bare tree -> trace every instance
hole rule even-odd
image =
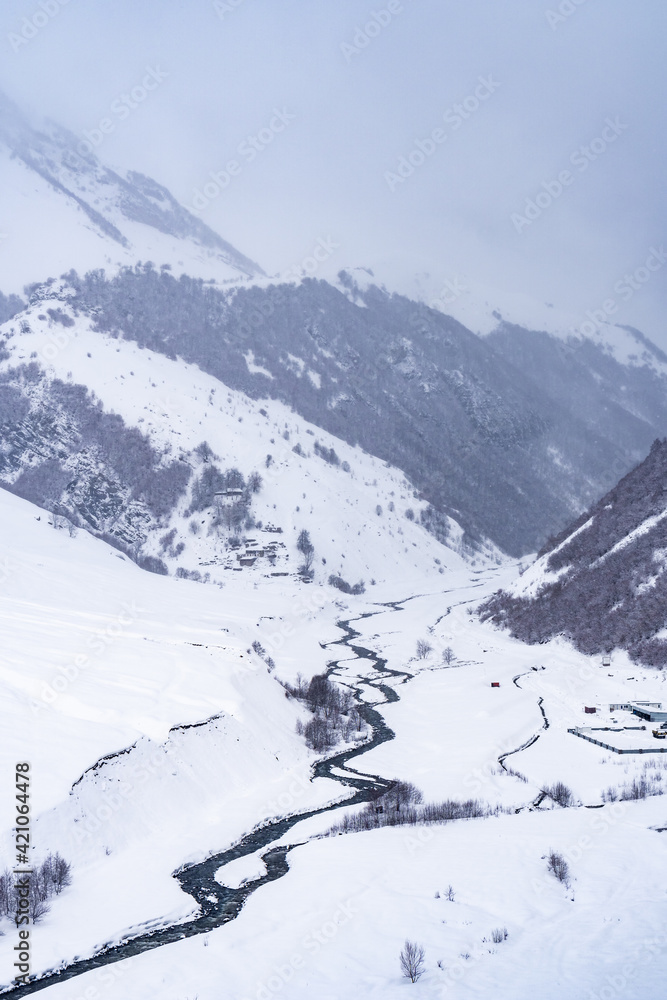
[[[297,550],[303,554],[303,561],[299,569],[302,574],[307,575],[311,572],[315,551],[309,533],[306,529],[302,529],[298,536],[297,545]]]
[[[257,472],[253,471],[250,475],[248,479],[248,488],[254,495],[260,492],[262,488],[263,482],[261,475]]]
[[[544,790],[545,794],[551,798],[555,803],[565,808],[572,806],[574,802],[574,796],[570,789],[561,781],[557,781],[553,786],[547,786]]]
[[[456,657],[452,648],[450,647],[446,647],[443,652],[442,656],[443,662],[449,665],[454,661]]]
[[[425,659],[432,650],[432,646],[426,641],[422,639],[417,641],[416,653],[418,659]]]
[[[194,450],[194,452],[204,463],[208,463],[211,459],[216,457],[212,449],[206,441],[202,441]]]
[[[66,887],[70,885],[72,880],[71,875],[71,864],[64,859],[57,851],[55,855],[52,859],[52,880],[54,889],[57,895]]]
[[[414,983],[420,978],[424,971],[424,961],[425,955],[424,948],[416,943],[406,940],[403,949],[400,954],[400,964],[403,976]]]
[[[570,873],[568,864],[562,854],[551,850],[547,857],[548,869],[561,883],[568,885]]]

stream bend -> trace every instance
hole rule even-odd
[[[240,913],[247,898],[263,885],[285,876],[289,870],[287,854],[299,844],[270,847],[303,820],[348,806],[372,801],[393,786],[393,781],[348,767],[349,761],[394,738],[394,734],[377,710],[377,705],[399,701],[399,697],[395,690],[382,680],[400,676],[403,684],[413,676],[409,673],[388,668],[385,661],[369,649],[352,643],[360,635],[349,622],[383,612],[368,612],[356,618],[335,623],[345,634],[327,646],[339,645],[350,649],[360,661],[367,660],[375,673],[360,679],[352,689],[357,699],[359,713],[371,730],[371,739],[314,763],[313,778],[328,778],[352,789],[352,794],[343,800],[265,823],[245,836],[233,846],[198,863],[186,866],[174,873],[184,891],[196,901],[200,909],[198,916],[179,923],[152,929],[114,945],[109,944],[91,956],[43,973],[26,984],[0,990],[0,996],[19,998],[102,967],[191,936],[206,933],[235,919]],[[215,873],[227,863],[268,847],[262,856],[267,873],[237,888],[227,888],[215,880]],[[378,693],[378,701],[368,703],[361,698],[364,686]],[[335,674],[343,669],[340,661],[331,661],[327,674]],[[394,610],[402,610],[400,604],[392,602],[389,606]]]

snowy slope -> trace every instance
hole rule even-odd
[[[1,491],[0,546],[4,559],[0,611],[3,656],[0,671],[2,806],[2,859],[11,864],[12,782],[14,761],[29,760],[32,774],[32,837],[36,858],[56,849],[73,861],[77,871],[75,891],[61,898],[42,940],[39,963],[45,965],[81,951],[93,951],[107,937],[143,920],[190,914],[194,906],[170,876],[176,867],[233,841],[257,823],[279,812],[281,797],[296,783],[300,803],[337,799],[341,790],[329,782],[308,783],[311,753],[293,730],[302,713],[249,645],[262,634],[261,617],[270,611],[274,630],[300,612],[298,588],[283,579],[265,581],[260,595],[250,585],[225,592],[144,572],[112,548],[80,531],[75,538],[53,529],[44,511]],[[326,655],[312,636],[296,636],[306,673],[325,669]],[[10,935],[0,939],[0,964],[4,974]],[[109,903],[93,917],[95,897],[102,890]],[[339,611],[318,609],[324,622]],[[84,925],[74,914],[87,914]]]
[[[640,278],[635,277],[633,286],[625,279],[618,282],[617,295],[605,301],[608,311],[601,305],[583,315],[536,300],[530,294],[480,284],[467,275],[455,275],[439,285],[431,276],[421,275],[401,287],[400,291],[455,319],[483,338],[492,334],[505,324],[518,326],[526,330],[543,331],[558,340],[599,345],[620,363],[632,367],[646,366],[662,375],[667,374],[667,355],[639,330],[614,319],[621,304],[631,299],[639,287],[638,281],[646,282],[649,271],[643,267]],[[664,263],[664,249],[658,248],[650,254],[651,269],[658,270]]]
[[[179,205],[165,188],[148,178],[130,171],[125,177],[103,166],[93,152],[82,147],[80,139],[51,122],[34,128],[15,106],[0,93],[0,259],[0,283],[4,292],[21,292],[25,284],[58,276],[74,267],[84,272],[96,268],[114,269],[150,259],[158,266],[167,265],[177,274],[185,273],[217,282],[241,281],[264,274],[261,269]]]
[[[557,634],[569,636],[577,648],[585,652],[608,652],[618,647],[628,650],[633,660],[663,667],[667,661],[667,649],[661,636],[667,621],[665,606],[665,553],[667,546],[665,494],[667,490],[667,441],[656,439],[647,457],[587,512],[555,538],[522,577],[492,599],[484,613],[496,623],[511,628],[514,635],[534,643]]]
[[[390,667],[416,672],[415,679],[397,687],[401,700],[382,708],[397,738],[357,760],[360,768],[415,781],[431,799],[468,794],[509,807],[506,815],[439,826],[402,827],[312,841],[289,852],[290,874],[253,894],[238,919],[217,931],[109,966],[47,991],[57,1000],[97,988],[113,1000],[238,997],[248,1000],[326,998],[400,997],[409,986],[401,977],[397,957],[406,937],[425,946],[426,970],[414,994],[468,1000],[492,995],[500,1000],[603,996],[605,988],[628,1000],[660,995],[664,973],[666,899],[661,877],[667,857],[665,798],[601,805],[601,793],[609,784],[626,782],[645,760],[618,760],[568,733],[567,727],[593,699],[658,696],[663,682],[654,672],[641,670],[626,681],[627,663],[620,656],[610,671],[556,641],[536,651],[482,624],[469,612],[498,581],[496,571],[450,577],[450,588],[404,601],[401,610],[368,607],[371,616],[354,622],[362,644],[381,652]],[[559,778],[571,783],[577,804],[566,810],[546,801],[537,809],[528,808],[539,789]],[[232,886],[262,868],[255,856],[221,870],[217,878]],[[563,852],[570,866],[570,883],[563,887],[547,871],[546,856],[551,849]],[[326,815],[299,825],[285,840],[295,844],[328,827]],[[541,732],[539,740],[506,760],[526,781],[502,772],[497,755],[519,747],[534,732]],[[435,648],[423,661],[414,658],[415,639],[426,635]],[[443,665],[440,653],[450,643],[457,654],[453,665]],[[543,730],[537,697],[541,697],[551,728]],[[492,941],[495,929],[507,930],[506,940]],[[349,660],[350,675],[361,667]]]
[[[272,567],[264,558],[242,571],[255,576],[272,572],[296,572],[300,558],[295,549],[296,536],[303,527],[310,532],[315,549],[315,582],[323,584],[333,572],[353,584],[375,580],[378,586],[399,579],[442,576],[446,569],[459,568],[468,560],[498,559],[500,554],[490,544],[477,556],[463,547],[461,528],[450,518],[448,542],[443,546],[405,514],[412,510],[416,516],[426,506],[400,471],[314,427],[276,400],[252,400],[179,359],[172,359],[92,330],[89,318],[75,315],[61,299],[47,297],[21,314],[21,326],[11,320],[1,330],[14,333],[7,343],[9,357],[0,364],[0,372],[37,360],[51,377],[86,386],[108,411],[121,415],[126,425],[146,433],[157,453],[174,458],[183,456],[193,469],[193,477],[200,475],[206,463],[193,452],[205,440],[224,468],[237,467],[245,475],[257,470],[264,483],[253,504],[253,514],[265,529],[246,532],[260,544],[278,540],[278,559]],[[224,532],[210,531],[212,511],[204,511],[194,517],[185,516],[192,499],[190,491],[170,517],[152,529],[143,550],[162,557],[173,573],[177,568],[209,574],[213,582],[228,583],[239,564]],[[161,549],[159,539],[175,528],[171,548],[182,542],[184,549],[176,558]],[[313,452],[315,442],[339,455],[340,465],[331,465]],[[71,315],[73,325],[65,327],[49,318],[51,307]],[[280,534],[265,530],[270,526],[283,528]]]

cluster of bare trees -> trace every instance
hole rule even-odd
[[[642,772],[634,777],[629,783],[625,783],[617,788],[611,787],[601,794],[603,802],[626,801],[633,801],[664,794],[663,771],[667,765],[665,761],[650,760],[645,762]]]
[[[266,650],[258,640],[254,640],[252,644],[252,648],[258,656],[262,658],[266,664],[270,673],[275,667],[275,662],[272,657],[268,654]]]
[[[448,800],[438,803],[423,804],[422,792],[410,783],[397,782],[389,791],[368,804],[356,815],[345,815],[341,821],[330,828],[329,835],[359,832],[389,826],[429,824],[443,823],[459,819],[480,818],[496,814],[500,811],[500,807],[491,808],[478,800],[467,800],[463,802]]]
[[[313,448],[314,452],[328,463],[336,466],[340,465],[340,460],[337,454],[333,448],[328,448],[320,444],[319,441],[315,441]]]
[[[328,583],[344,593],[356,596],[365,593],[365,584],[363,580],[358,582],[357,584],[351,585],[338,575],[334,574],[331,574],[328,579]]]
[[[304,736],[309,747],[319,752],[329,750],[342,740],[347,742],[361,735],[364,725],[356,705],[353,693],[335,686],[326,675],[315,675],[308,684],[302,676],[298,675],[296,685],[286,685],[288,692],[294,697],[305,702],[313,717],[304,725],[301,721],[297,721],[297,732]]]
[[[16,875],[7,868],[0,876],[0,919],[8,916],[13,917],[17,910],[18,900],[18,880],[24,882],[26,878],[29,883],[29,912],[32,922],[36,922],[49,911],[48,900],[71,884],[71,865],[57,851],[55,854],[49,853],[41,865],[35,867],[31,873],[25,876]]]
[[[416,646],[416,658],[420,660],[426,659],[433,651],[433,647],[426,639],[418,639]],[[456,659],[456,655],[452,647],[449,646],[442,650],[441,660],[446,666],[450,666]]]
[[[229,531],[238,531],[243,526],[249,529],[254,526],[251,509],[253,496],[262,489],[262,479],[258,472],[251,473],[247,481],[239,469],[233,468],[222,471],[211,461],[212,453],[206,458],[203,471],[193,482],[191,503],[188,515],[213,507],[214,513],[211,528],[222,526]],[[199,447],[200,455],[204,446],[208,447],[204,441]]]
[[[560,535],[551,539],[541,554],[547,557],[546,569],[559,577],[544,584],[533,598],[516,597],[501,590],[481,607],[482,619],[509,628],[512,635],[528,643],[544,642],[556,635],[564,635],[582,652],[589,655],[608,652],[616,647],[627,649],[632,659],[657,667],[667,667],[667,641],[660,636],[664,623],[664,591],[660,579],[664,571],[663,554],[667,548],[667,523],[659,517],[664,509],[663,485],[667,471],[667,441],[656,441],[645,461],[622,479],[618,485]],[[648,523],[648,529],[633,535],[629,545],[624,542],[640,525]],[[658,517],[650,526],[651,517]]]
[[[552,799],[557,804],[564,808],[571,807],[574,803],[574,796],[570,789],[561,781],[557,781],[552,786],[548,786],[543,789],[546,795]]]

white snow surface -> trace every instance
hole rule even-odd
[[[642,772],[651,756],[617,757],[566,732],[584,722],[583,705],[599,706],[595,726],[610,722],[609,702],[664,699],[662,675],[630,664],[620,653],[608,669],[559,641],[531,648],[478,621],[473,609],[516,571],[513,567],[472,569],[463,565],[436,588],[425,586],[418,597],[394,584],[395,609],[372,603],[366,595],[298,614],[310,591],[287,578],[218,589],[148,574],[82,532],[74,540],[50,527],[43,512],[8,494],[1,494],[0,540],[7,555],[3,608],[2,726],[3,828],[11,826],[13,762],[32,760],[34,850],[57,849],[73,860],[73,881],[33,933],[34,972],[156,923],[187,918],[196,909],[170,876],[175,867],[226,847],[262,819],[342,798],[345,789],[331,781],[307,779],[312,755],[293,731],[300,710],[247,648],[269,614],[272,628],[298,617],[300,625],[286,636],[277,670],[314,672],[340,656],[343,682],[351,683],[370,668],[343,647],[325,646],[340,635],[335,618],[353,618],[361,644],[414,677],[388,679],[401,700],[379,708],[397,736],[352,762],[357,770],[415,782],[428,800],[475,798],[508,811],[492,818],[317,839],[342,813],[327,813],[297,825],[283,840],[292,845],[289,874],[253,893],[235,921],[210,933],[164,947],[48,988],[44,996],[124,998],[325,998],[400,997],[408,986],[400,977],[398,954],[406,937],[424,944],[427,970],[414,991],[422,997],[500,998],[599,996],[611,979],[628,999],[660,995],[665,969],[667,899],[661,877],[667,858],[665,799],[601,804],[605,788],[620,788]],[[117,619],[129,600],[140,610],[52,703],[38,708],[44,684]],[[219,869],[218,881],[236,886],[263,873],[260,852]],[[565,810],[546,800],[537,810],[529,807],[541,790],[559,779],[571,787],[575,805]],[[546,855],[553,848],[568,857],[570,886],[560,885],[546,870]],[[135,744],[135,749],[88,773],[72,792],[69,785],[100,756]],[[8,924],[0,945],[1,968],[10,969],[13,930]],[[433,647],[422,660],[415,653],[419,637]],[[505,760],[516,774],[503,772],[498,756],[518,749]],[[492,943],[495,928],[507,928],[507,940]],[[206,724],[190,729],[173,728],[195,720]],[[448,666],[441,655],[448,647],[455,655]],[[550,725],[544,731],[539,698]]]

